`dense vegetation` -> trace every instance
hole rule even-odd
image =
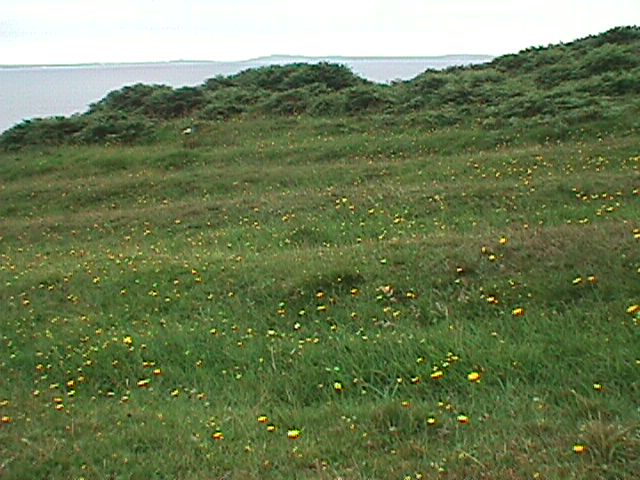
[[[477,123],[486,128],[501,128],[521,123],[553,124],[557,130],[570,128],[585,120],[600,119],[608,121],[627,115],[636,115],[640,104],[640,27],[619,27],[599,35],[577,40],[568,44],[529,49],[517,54],[502,56],[489,63],[440,71],[427,71],[411,80],[390,85],[376,84],[357,77],[345,66],[327,63],[274,66],[248,70],[232,76],[211,78],[199,87],[172,88],[167,86],[133,85],[111,93],[94,105],[84,114],[71,117],[25,121],[0,136],[0,145],[7,149],[36,144],[130,144],[158,140],[158,127],[167,120],[184,119],[189,122],[220,120],[251,116],[304,116],[321,117],[376,115],[414,115],[416,122],[433,127]]]
[[[83,115],[24,123],[3,134],[0,172],[0,479],[189,479],[636,479],[640,470],[640,147],[638,140],[638,28],[621,28],[565,45],[532,49],[476,67],[424,73],[412,81],[388,85],[369,84],[336,65],[273,67],[210,80],[203,87],[184,89],[137,85],[110,94]]]

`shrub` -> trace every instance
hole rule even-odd
[[[381,111],[386,106],[391,104],[388,98],[383,93],[382,87],[376,86],[359,86],[348,88],[345,92],[345,109],[347,114],[354,114],[366,112]]]
[[[311,100],[309,104],[308,110],[311,115],[318,116],[326,116],[341,115],[345,113],[346,108],[344,95],[332,92],[333,93],[327,93],[314,96]]]
[[[259,108],[262,113],[280,115],[295,115],[303,113],[307,110],[309,101],[309,92],[305,89],[301,88],[275,93],[266,98]]]
[[[83,143],[94,144],[122,144],[145,143],[155,139],[155,123],[144,117],[140,116],[133,116],[124,114],[108,113],[107,114],[95,115],[88,118],[86,126],[79,134],[78,140]]]
[[[353,74],[346,66],[323,62],[316,64],[297,63],[286,65],[276,65],[246,70],[230,78],[231,82],[237,86],[252,87],[267,90],[273,92],[278,92],[307,87],[315,84],[319,84],[330,90],[337,91],[354,86],[369,83]]]
[[[86,123],[84,118],[77,116],[70,117],[56,117],[41,119],[26,120],[4,132],[0,138],[0,146],[6,150],[14,150],[24,146],[41,145],[60,145],[66,143],[71,143],[78,138]]]
[[[636,52],[629,48],[613,44],[607,44],[587,53],[581,65],[581,72],[584,76],[597,75],[607,72],[629,70],[634,68],[640,65],[637,49]]]
[[[150,110],[150,104],[156,104],[159,98],[166,99],[173,89],[171,87],[163,85],[147,85],[139,83],[134,85],[122,87],[122,89],[111,92],[103,99],[90,107],[89,113],[109,111],[115,112],[135,114],[148,114]]]
[[[203,106],[197,116],[202,119],[213,120],[223,120],[248,112],[261,99],[265,97],[266,93],[256,89],[252,89],[236,87],[223,87],[213,90],[203,98]]]

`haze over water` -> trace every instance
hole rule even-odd
[[[483,56],[447,56],[443,57],[403,58],[343,58],[309,59],[301,57],[270,57],[242,62],[175,62],[144,64],[116,64],[77,66],[25,67],[0,67],[0,132],[26,119],[54,116],[65,116],[86,111],[89,105],[98,101],[111,91],[137,83],[169,85],[175,87],[201,85],[206,79],[220,75],[231,75],[246,69],[269,65],[290,63],[298,61],[313,62],[326,60],[347,65],[357,75],[376,82],[386,82],[411,79],[427,69],[442,69],[456,65],[478,63],[491,59]]]

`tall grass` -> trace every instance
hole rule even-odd
[[[639,155],[635,132],[617,126],[612,134],[586,127],[552,140],[515,129],[488,131],[467,125],[428,131],[408,118],[394,123],[377,117],[366,119],[253,119],[203,123],[186,145],[177,124],[165,126],[158,143],[147,147],[62,147],[18,151],[0,155],[0,300],[2,304],[0,378],[0,477],[13,478],[634,478],[640,470],[637,400],[640,396],[638,321],[640,250]]]

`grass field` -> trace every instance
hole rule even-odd
[[[399,119],[307,119],[300,117],[202,122],[190,137],[180,136],[181,124],[168,124],[157,144],[141,147],[50,147],[0,154],[0,336],[0,478],[5,479],[220,479],[270,478],[365,479],[634,479],[640,474],[640,154],[636,129],[582,129],[555,139],[537,131],[485,130],[470,126],[430,129]]]

